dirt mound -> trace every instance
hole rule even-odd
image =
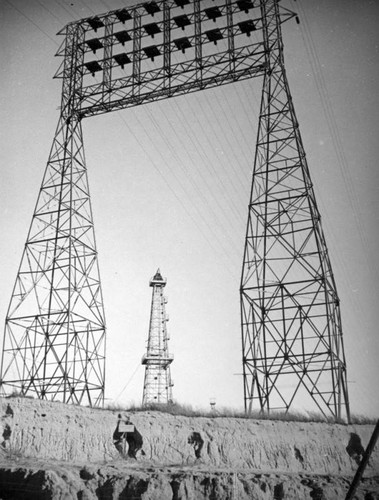
[[[22,484],[31,491],[43,491],[45,496],[30,496],[24,498],[107,498],[164,499],[179,500],[211,498],[215,500],[252,498],[267,499],[343,498],[342,492],[346,491],[373,430],[373,425],[347,425],[224,418],[185,417],[156,412],[122,412],[94,409],[23,398],[0,399],[0,453],[2,465],[0,482],[10,495],[1,499],[13,498],[7,485]],[[365,485],[361,487],[361,499],[379,498],[379,451],[377,446],[365,474]]]

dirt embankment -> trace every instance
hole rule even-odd
[[[230,418],[199,418],[174,416],[157,412],[131,413],[122,412],[122,417],[129,416],[136,429],[128,434],[128,443],[124,444],[125,456],[115,434],[119,412],[99,410],[22,398],[0,399],[0,454],[1,458],[0,487],[4,490],[0,498],[83,499],[112,498],[150,500],[252,499],[343,499],[373,430],[371,425],[350,426],[319,423],[265,421]],[[372,457],[357,498],[368,500],[379,498],[379,451],[377,446]],[[19,483],[30,496],[18,497],[13,489]]]

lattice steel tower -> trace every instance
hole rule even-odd
[[[150,281],[150,285],[153,289],[149,330],[147,347],[147,351],[142,360],[142,365],[146,365],[143,392],[143,405],[156,404],[167,404],[172,402],[172,391],[173,383],[171,379],[171,375],[170,366],[173,360],[173,356],[168,352],[168,342],[169,338],[167,330],[167,325],[168,317],[166,313],[165,307],[167,300],[163,294],[164,287],[166,286],[166,279],[162,278],[159,268],[155,275]]]
[[[245,248],[241,285],[242,330],[245,406],[249,411],[255,403],[262,411],[279,410],[288,411],[293,404],[302,404],[304,395],[310,395],[322,413],[340,419],[343,408],[349,421],[349,407],[339,301],[318,210],[284,66],[280,11],[276,0],[261,1],[265,58],[265,68]]]
[[[60,55],[64,55],[61,113],[26,242],[7,314],[1,363],[0,388],[3,394],[7,388],[26,395],[33,394],[42,399],[60,400],[67,403],[88,404],[92,406],[102,405],[104,400],[105,370],[105,323],[92,214],[83,143],[81,120],[77,113],[78,100],[76,92],[80,83],[80,76],[74,69],[80,62],[83,52],[77,48],[81,35],[77,29],[67,29],[67,36]]]
[[[153,0],[70,23],[59,34],[66,36],[57,54],[64,59],[55,77],[63,79],[60,117],[7,315],[0,372],[1,391],[8,389],[67,402],[101,404],[104,398],[105,324],[83,144],[81,123],[84,118],[256,77],[264,78],[241,282],[241,311],[245,409],[249,410],[256,404],[264,412],[275,408],[287,411],[305,395],[324,413],[340,417],[344,408],[349,419],[349,407],[339,302],[311,181],[284,67],[281,25],[296,15],[275,0]],[[147,372],[154,369],[147,351],[146,364]],[[159,367],[169,369],[168,353]],[[162,292],[165,282],[154,283]]]

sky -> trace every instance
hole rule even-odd
[[[146,348],[151,300],[149,280],[159,267],[167,282],[170,348],[175,358],[171,368],[174,400],[198,408],[209,408],[210,398],[216,399],[216,407],[243,408],[243,399],[239,299],[239,288],[262,80],[258,78],[83,120],[83,131],[107,324],[106,403],[128,404],[141,402],[144,371],[140,360]],[[379,4],[373,0],[283,0],[282,5],[299,13],[300,25],[293,20],[283,24],[284,53],[288,79],[312,178],[340,299],[351,408],[352,413],[378,417],[379,350],[378,313],[379,197],[379,99],[377,89],[379,73]],[[1,0],[0,9],[1,122],[0,127],[0,225],[2,237],[0,243],[0,318],[3,323],[59,115],[61,81],[52,78],[61,61],[54,55],[62,39],[55,34],[68,22],[134,4],[120,0]]]

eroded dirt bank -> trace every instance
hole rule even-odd
[[[128,415],[142,439],[142,445],[135,448],[135,459],[127,455],[123,458],[113,442],[119,412],[98,410],[23,398],[0,399],[0,488],[2,500],[23,498],[44,499],[137,499],[141,500],[264,499],[343,499],[356,469],[361,455],[374,429],[371,425],[350,426],[312,423],[265,421],[230,418],[204,418],[182,417],[154,412],[137,413],[121,412],[123,418]],[[376,447],[357,497],[363,500],[379,499],[379,451]]]
[[[62,464],[49,464],[46,469],[46,463],[40,463],[31,468],[20,464],[14,467],[3,467],[0,471],[0,485],[3,485],[3,500],[17,499],[40,500],[108,500],[112,499],[127,500],[277,500],[285,499],[292,500],[343,500],[350,483],[347,478],[325,475],[297,474],[297,475],[273,472],[245,471],[205,470],[198,465],[190,468],[170,467],[166,468],[152,467],[139,468],[133,465],[117,464],[98,467],[89,466],[81,468]],[[378,483],[374,478],[365,478],[357,491],[356,500],[371,500],[379,498],[377,493]]]

